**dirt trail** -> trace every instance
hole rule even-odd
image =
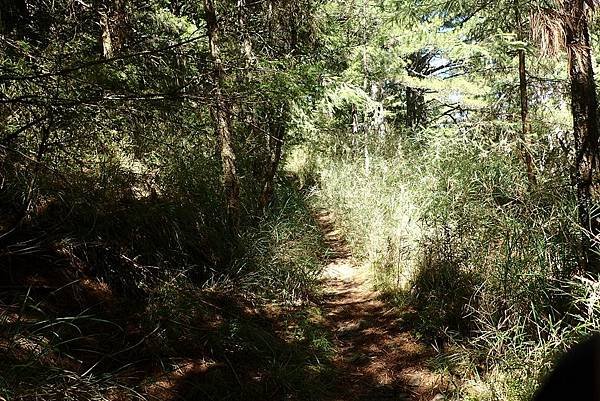
[[[324,274],[326,293],[323,309],[326,324],[333,333],[337,354],[334,362],[339,372],[335,385],[335,395],[330,401],[370,401],[413,400],[440,401],[444,399],[443,394],[448,385],[442,376],[432,373],[427,367],[427,362],[434,354],[432,349],[415,340],[403,320],[401,313],[380,301],[377,293],[372,291],[366,268],[358,265],[353,261],[348,248],[335,226],[333,216],[323,210],[315,216],[323,232],[327,243],[333,253]]]

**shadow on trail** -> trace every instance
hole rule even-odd
[[[331,401],[430,400],[440,393],[446,384],[442,379],[428,370],[427,362],[434,355],[434,351],[414,339],[401,313],[382,302],[378,293],[372,291],[368,282],[368,272],[353,261],[347,245],[335,227],[332,215],[320,211],[316,216],[334,256],[330,260],[325,273],[325,284],[327,291],[322,304],[326,327],[334,333],[334,343],[337,349],[337,354],[333,361],[337,371],[336,379],[334,385],[335,395],[326,399]]]
[[[12,278],[11,285],[5,285],[0,293],[0,378],[15,400],[51,399],[66,397],[82,400],[111,396],[115,399],[178,400],[321,400],[326,398],[333,378],[333,368],[327,328],[317,322],[311,311],[260,308],[232,293],[211,293],[192,287],[186,289],[172,288],[133,303],[112,293],[109,288],[86,278],[72,280],[66,275],[48,276],[41,285],[41,270],[31,269]],[[40,286],[32,289],[31,284],[34,279],[40,281]]]
[[[324,277],[326,289],[318,307],[305,305],[292,307],[259,306],[232,291],[204,291],[192,282],[156,285],[141,295],[124,291],[125,283],[97,280],[81,262],[97,267],[99,256],[89,255],[89,260],[41,242],[33,253],[11,254],[5,251],[0,258],[0,392],[5,387],[10,394],[0,393],[0,397],[22,401],[38,399],[87,399],[206,400],[275,400],[344,401],[431,400],[443,383],[426,369],[426,362],[433,352],[413,339],[401,316],[379,300],[379,295],[368,290],[364,273],[352,260],[350,252],[329,215],[319,214],[317,218],[331,251]],[[117,270],[121,273],[137,266],[129,260]],[[106,269],[115,267],[115,260],[103,258]]]

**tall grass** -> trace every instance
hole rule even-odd
[[[152,386],[164,375],[173,375],[177,383],[172,390],[180,399],[265,399],[274,394],[279,398],[316,399],[327,390],[330,373],[331,344],[325,329],[316,324],[315,310],[303,314],[288,310],[287,306],[317,298],[325,246],[303,196],[282,179],[272,209],[256,217],[250,204],[239,239],[226,236],[222,211],[215,210],[220,201],[215,179],[197,173],[207,167],[199,161],[198,165],[173,166],[162,173],[156,194],[126,195],[138,181],[107,179],[111,188],[96,188],[85,180],[53,197],[51,180],[38,188],[37,202],[48,201],[46,207],[34,208],[16,229],[0,238],[0,278],[6,278],[11,285],[0,287],[0,397],[17,400],[70,400],[153,399]],[[185,360],[206,361],[206,376],[176,373]],[[268,303],[273,304],[268,310],[261,309]]]
[[[462,398],[515,400],[527,398],[554,355],[582,336],[595,330],[596,313],[581,307],[595,297],[590,293],[597,279],[575,278],[580,232],[576,222],[576,208],[567,168],[568,160],[552,138],[533,149],[537,167],[537,183],[530,186],[512,131],[490,127],[483,129],[459,128],[435,128],[404,139],[392,138],[392,146],[397,151],[371,152],[370,168],[366,169],[360,153],[335,154],[307,149],[296,150],[288,165],[289,169],[314,178],[319,183],[315,186],[316,202],[336,212],[355,254],[372,267],[377,287],[393,295],[395,300],[414,309],[416,331],[439,345],[454,344],[444,367],[460,370],[473,381],[457,396]]]
[[[324,258],[326,250],[322,235],[307,206],[305,197],[287,182],[283,182],[278,189],[278,195],[275,206],[243,235],[242,242],[247,250],[244,256],[235,262],[236,272],[240,277],[242,287],[250,294],[289,303],[300,302],[315,298],[319,291]]]
[[[286,168],[295,174],[299,174],[304,182],[319,182],[313,189],[312,201],[316,202],[318,207],[323,207],[335,213],[347,240],[353,251],[354,255],[374,267],[380,285],[405,286],[408,282],[421,228],[418,223],[418,207],[412,200],[413,187],[409,179],[402,175],[407,172],[400,164],[393,167],[384,159],[372,160],[369,175],[365,173],[361,160],[329,160],[324,158],[301,156],[305,151],[297,148],[289,160]]]

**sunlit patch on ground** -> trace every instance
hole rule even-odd
[[[391,308],[379,299],[379,294],[373,291],[368,268],[355,262],[340,234],[334,227],[334,217],[328,213],[322,212],[316,215],[332,254],[323,276],[326,288],[325,300],[322,305],[325,324],[334,334],[334,343],[336,350],[334,361],[338,374],[335,380],[335,391],[331,401],[392,400],[430,400],[435,398],[442,399],[444,391],[449,388],[448,379],[428,369],[427,364],[434,351],[416,340],[407,328],[403,327],[400,311]]]

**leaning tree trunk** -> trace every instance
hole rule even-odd
[[[597,254],[593,250],[595,239],[600,232],[600,227],[591,214],[593,196],[597,191],[597,183],[594,179],[598,165],[598,143],[599,139],[597,110],[598,104],[595,86],[587,18],[584,8],[584,0],[571,0],[571,7],[572,19],[567,26],[567,40],[571,86],[572,106],[571,104],[574,126],[575,157],[574,172],[574,178],[577,196],[579,221],[583,229],[583,250],[580,260],[580,268],[586,271],[595,272],[600,271],[600,260]]]
[[[216,133],[218,137],[223,174],[223,184],[229,228],[235,233],[239,230],[240,214],[240,184],[236,169],[236,160],[231,131],[231,125],[225,99],[222,90],[225,76],[225,72],[220,53],[219,42],[219,29],[214,0],[204,0],[204,8],[210,54],[213,65],[212,73],[214,105],[210,109]]]

